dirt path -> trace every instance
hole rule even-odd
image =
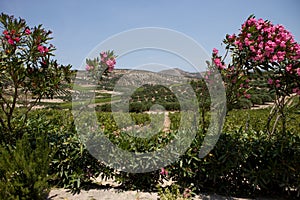
[[[164,121],[163,128],[163,132],[169,132],[170,130],[171,121],[169,117],[169,112],[165,112],[164,115]]]

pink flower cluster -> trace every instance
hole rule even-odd
[[[260,19],[256,20],[254,17],[251,17],[242,25],[242,29],[240,34],[236,37],[235,35],[227,35],[227,40],[230,42],[234,42],[234,45],[240,50],[248,49],[251,53],[250,54],[250,60],[256,62],[281,62],[287,59],[296,60],[300,58],[300,46],[294,39],[293,35],[288,31],[281,25],[273,25],[271,22]]]
[[[90,71],[94,69],[94,66],[86,65],[85,69],[87,70],[85,71]]]
[[[298,95],[300,95],[300,88],[294,88],[293,87],[292,92]]]
[[[278,79],[274,80],[270,78],[268,80],[268,84],[271,85],[276,88],[280,88],[281,86],[281,81]],[[300,88],[297,87],[292,89],[292,93],[294,93],[298,95],[300,95]]]
[[[4,30],[3,33],[5,38],[10,45],[14,45],[20,41],[20,34],[17,34],[15,30],[11,30],[10,33],[8,30]]]
[[[269,85],[273,85],[277,88],[280,88],[281,84],[280,82],[282,82],[278,79],[277,78],[274,82],[274,80],[270,78],[268,79],[268,83]]]
[[[26,35],[30,35],[31,33],[30,29],[26,28],[28,29],[25,29],[25,33]]]
[[[49,52],[49,50],[46,46],[38,45],[38,47],[37,48],[40,53],[45,55],[45,54]]]
[[[268,21],[261,19],[255,19],[255,17],[251,16],[243,23],[239,34],[226,35],[226,39],[224,42],[233,54],[238,55],[236,56],[244,55],[243,59],[247,65],[242,65],[243,70],[252,70],[254,66],[258,66],[259,69],[274,72],[277,76],[268,80],[268,85],[277,91],[285,90],[287,92],[291,92],[299,94],[299,86],[300,69],[299,65],[300,53],[300,44],[296,42],[292,34],[282,25],[275,25]],[[215,51],[214,49],[213,54],[214,58],[217,58]],[[233,84],[237,79],[230,78]],[[219,68],[220,68],[218,59],[216,63]],[[226,69],[227,73],[228,69]]]
[[[101,59],[101,63],[106,65],[108,67],[108,71],[110,72],[113,71],[114,68],[116,63],[115,57],[112,55],[110,55],[106,52],[101,52],[100,55]]]
[[[225,65],[223,61],[221,61],[221,56],[218,56],[218,51],[219,53],[218,49],[214,48],[213,51],[213,55],[212,53],[213,57],[213,61],[214,63],[217,67],[217,68],[222,70],[225,69]]]
[[[168,171],[166,169],[162,168],[161,167],[161,171],[160,174],[164,176],[167,176],[168,175]]]

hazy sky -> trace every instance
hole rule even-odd
[[[296,41],[300,42],[300,11],[300,0],[235,0],[219,1],[209,0],[205,1],[197,0],[188,0],[184,1],[172,0],[105,0],[87,0],[83,1],[67,0],[53,0],[49,1],[33,0],[1,0],[0,5],[1,12],[24,18],[31,27],[42,23],[46,29],[52,30],[54,39],[52,43],[57,47],[56,58],[60,63],[67,64],[72,64],[74,68],[78,68],[84,65],[84,60],[99,43],[116,34],[136,28],[151,27],[157,27],[171,29],[182,33],[192,38],[204,48],[206,52],[211,52],[212,48],[216,47],[221,49],[221,43],[226,33],[232,34],[237,32],[243,22],[250,14],[254,14],[258,18],[269,19],[275,24],[283,24],[295,37]],[[192,71],[184,60],[169,53],[155,50],[148,49],[120,57],[117,63],[117,68],[130,68],[134,66],[155,62],[170,66],[179,67],[187,70]],[[129,40],[125,40],[121,43],[132,43],[134,39]],[[174,41],[174,45],[182,45],[182,43]],[[135,38],[140,38],[139,34]]]

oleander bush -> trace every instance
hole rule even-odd
[[[261,195],[282,195],[299,196],[299,170],[299,137],[290,132],[284,137],[275,137],[270,139],[263,133],[252,131],[246,132],[242,130],[231,133],[222,134],[215,148],[203,159],[198,159],[198,154],[196,150],[197,146],[188,150],[186,154],[182,156],[181,160],[173,166],[169,168],[174,177],[182,187],[187,187],[192,183],[197,187],[198,191],[205,192],[214,192],[227,195],[253,197]]]
[[[76,193],[80,191],[80,189],[85,188],[92,182],[92,179],[98,177],[100,174],[104,177],[109,178],[112,171],[102,163],[92,156],[85,147],[81,140],[80,136],[76,132],[72,114],[68,111],[62,110],[35,110],[30,114],[30,118],[38,120],[38,124],[32,124],[30,133],[41,132],[42,130],[42,134],[47,135],[47,140],[52,150],[56,150],[51,160],[48,174],[52,177],[48,182],[53,186],[67,188]],[[34,128],[38,125],[40,128],[37,130]]]
[[[285,197],[293,198],[299,195],[299,165],[300,157],[299,146],[300,142],[299,113],[293,107],[288,118],[289,127],[285,134],[281,134],[279,126],[275,134],[269,135],[264,131],[266,118],[270,110],[234,110],[228,113],[223,131],[218,142],[213,150],[205,158],[199,158],[198,153],[204,137],[203,131],[199,130],[197,135],[192,144],[178,162],[165,168],[169,173],[168,178],[173,178],[181,188],[190,188],[192,183],[196,189],[195,192],[216,192],[221,194],[252,197],[262,195],[290,195]],[[80,138],[76,133],[72,117],[69,111],[59,110],[35,110],[30,115],[31,122],[27,127],[26,131],[30,133],[46,135],[51,149],[55,152],[51,160],[48,173],[51,178],[47,179],[49,184],[72,189],[75,193],[86,187],[92,178],[101,174],[107,177],[114,177],[127,189],[155,190],[155,186],[160,180],[159,171],[137,174],[114,171],[91,156],[82,143]],[[99,127],[104,126],[105,135],[117,146],[127,151],[140,152],[154,151],[163,147],[176,137],[176,131],[173,131],[167,135],[162,132],[148,139],[136,138],[124,133],[118,129],[111,113],[98,113]],[[180,113],[170,113],[171,129],[176,130],[180,123]],[[149,116],[145,114],[132,114],[133,118],[138,123],[148,124]]]

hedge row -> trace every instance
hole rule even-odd
[[[279,195],[288,198],[295,198],[300,195],[300,139],[299,128],[290,128],[284,136],[279,132],[273,135],[266,134],[261,127],[258,127],[254,116],[249,117],[249,126],[242,125],[238,128],[239,124],[244,123],[239,120],[244,113],[236,111],[237,118],[232,117],[226,122],[224,130],[213,150],[203,158],[199,158],[198,154],[205,135],[200,129],[191,145],[178,161],[165,168],[169,173],[167,177],[177,181],[182,188],[189,188],[193,187],[195,192],[215,192],[226,195],[251,197],[265,195]],[[30,146],[33,150],[24,153],[30,154],[36,147],[34,138],[45,137],[48,144],[54,153],[49,162],[48,179],[47,183],[61,187],[69,188],[76,192],[90,183],[90,178],[99,176],[100,172],[103,176],[113,177],[128,188],[149,189],[155,189],[161,177],[160,170],[141,174],[134,174],[123,172],[116,172],[94,158],[85,148],[76,132],[72,116],[68,111],[48,110],[36,110],[30,117],[30,122],[24,131],[31,139]],[[119,130],[114,121],[111,113],[100,113],[98,117],[101,127],[110,141],[127,151],[133,151],[146,152],[155,151],[162,148],[177,136],[178,132],[175,130],[180,122],[180,114],[171,114],[170,118],[172,122],[170,134],[161,132],[147,139],[133,137]],[[12,174],[6,170],[8,166],[7,162],[3,162],[4,153],[0,153],[0,167],[1,181],[8,180]],[[149,119],[146,114],[138,115],[133,114],[135,123],[146,123]],[[29,177],[23,176],[15,180],[23,187],[29,187],[21,184]],[[15,166],[16,171],[22,171],[24,166]],[[21,156],[12,154],[20,159],[25,159],[29,156]],[[294,120],[292,127],[297,127],[298,120]],[[5,191],[1,184],[0,193]],[[258,116],[262,115],[261,111],[257,111]],[[252,111],[251,115],[254,115],[256,111]],[[1,147],[7,149],[6,144]],[[36,165],[30,165],[33,169]],[[299,113],[294,115],[299,117]]]

